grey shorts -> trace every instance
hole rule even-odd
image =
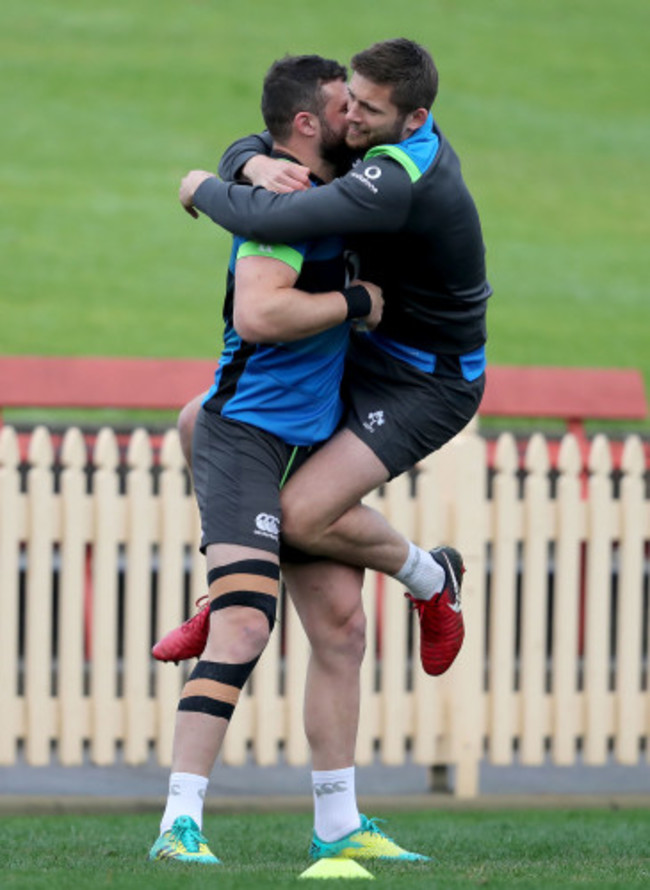
[[[194,432],[192,464],[194,486],[199,507],[202,529],[201,551],[205,551],[206,545],[220,543],[236,544],[265,550],[275,554],[279,554],[281,516],[280,503],[281,483],[304,462],[312,451],[309,447],[294,447],[262,429],[226,418],[202,408],[198,414]]]
[[[356,337],[348,352],[344,390],[347,413],[343,427],[349,429],[369,447],[384,464],[392,478],[411,468],[420,460],[441,447],[463,429],[475,414],[482,398],[485,382],[485,374],[470,383],[460,375],[429,374],[393,357],[362,337]]]

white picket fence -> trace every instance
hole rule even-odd
[[[368,571],[364,592],[371,641],[363,668],[363,704],[357,755],[359,765],[374,762],[456,766],[455,792],[463,798],[477,795],[479,762],[485,755],[493,764],[541,764],[548,756],[557,764],[603,764],[612,753],[619,764],[637,764],[643,750],[650,757],[649,594],[650,509],[644,450],[638,436],[626,439],[620,471],[613,474],[609,443],[602,435],[592,442],[586,481],[576,440],[566,435],[552,470],[546,440],[537,434],[529,441],[522,472],[514,438],[506,433],[498,441],[493,469],[488,473],[486,440],[471,430],[422,463],[415,476],[404,475],[367,499],[407,536],[427,547],[444,541],[460,548],[468,565],[463,595],[467,634],[461,656],[446,675],[435,680],[422,673],[417,656],[417,634],[400,585]],[[159,635],[182,621],[205,590],[204,560],[198,552],[199,524],[175,429],[165,434],[157,461],[147,432],[135,430],[123,455],[111,428],[99,432],[88,464],[87,444],[78,428],[68,429],[59,449],[45,427],[37,428],[29,438],[27,462],[21,461],[18,435],[7,425],[0,432],[0,762],[14,764],[20,744],[29,764],[47,764],[54,753],[62,765],[81,764],[85,750],[95,764],[143,764],[154,750],[158,763],[169,764],[177,699],[185,676],[183,669],[153,662],[149,647]],[[223,762],[238,766],[252,757],[263,766],[283,760],[296,766],[309,763],[302,723],[302,693],[309,649],[291,604],[286,604],[281,621],[241,700],[227,735]]]

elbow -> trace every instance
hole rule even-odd
[[[249,343],[263,343],[274,342],[275,338],[269,326],[265,324],[264,319],[258,317],[254,314],[245,312],[239,312],[235,308],[233,319],[234,328],[241,339]]]

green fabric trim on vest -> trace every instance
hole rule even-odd
[[[374,147],[368,151],[364,157],[364,161],[372,157],[383,156],[387,156],[392,158],[402,165],[408,174],[412,182],[416,182],[422,175],[419,169],[415,163],[405,151],[394,145],[380,145]]]
[[[257,256],[273,258],[284,262],[292,268],[299,274],[303,264],[303,255],[297,250],[289,246],[282,244],[263,244],[259,242],[251,241],[246,241],[239,248],[237,254],[237,260],[251,256]]]

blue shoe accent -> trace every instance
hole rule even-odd
[[[152,847],[148,857],[150,861],[172,860],[176,861],[215,865],[221,864],[220,860],[210,851],[205,838],[192,818],[188,816],[180,816],[174,822],[171,828],[161,834]]]

